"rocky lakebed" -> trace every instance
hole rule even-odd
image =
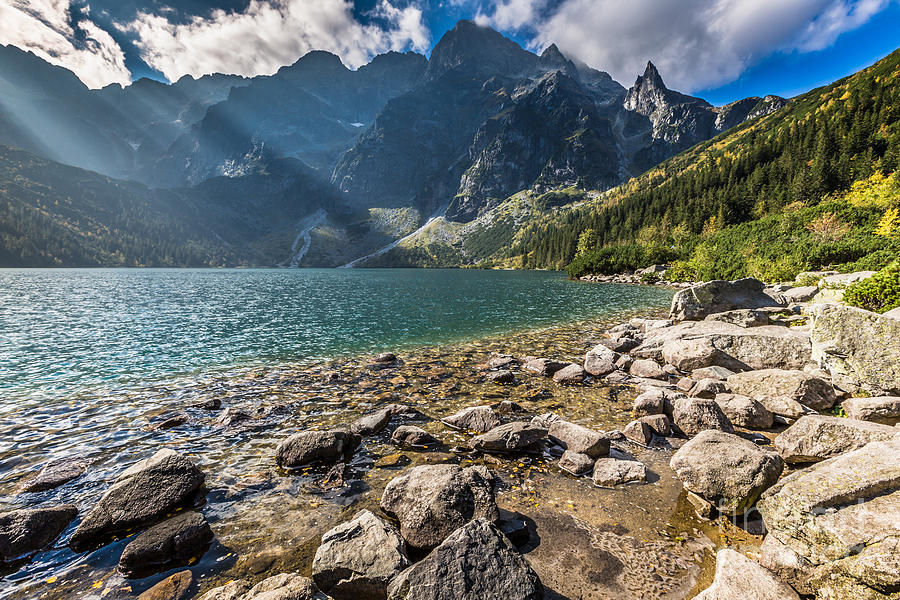
[[[121,403],[145,400],[143,413],[101,428],[71,422],[47,423],[89,440],[78,454],[8,460],[0,484],[0,598],[173,600],[435,599],[574,600],[646,598],[880,600],[900,597],[900,318],[843,306],[830,286],[773,286],[749,279],[698,284],[675,293],[670,313],[626,315],[613,322],[580,323],[461,344],[278,368],[161,384]],[[141,431],[124,442],[116,430]]]

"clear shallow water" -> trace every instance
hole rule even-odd
[[[261,579],[264,575],[297,570],[307,573],[321,534],[363,508],[376,509],[382,489],[398,471],[373,468],[375,459],[398,452],[384,434],[368,439],[353,458],[354,483],[339,490],[323,490],[323,472],[289,474],[274,468],[273,453],[278,441],[299,430],[345,424],[383,403],[398,401],[414,406],[433,420],[421,424],[450,446],[464,445],[468,438],[441,425],[438,419],[463,407],[511,399],[536,415],[550,410],[597,430],[623,426],[629,418],[632,393],[596,384],[564,388],[547,379],[520,373],[517,386],[494,386],[475,368],[493,352],[577,359],[623,314],[666,306],[672,293],[655,288],[575,283],[556,273],[475,271],[99,270],[46,271],[0,270],[0,510],[73,502],[84,515],[124,468],[166,446],[186,454],[205,472],[209,493],[203,511],[217,536],[212,548],[192,568],[199,591],[235,578]],[[488,463],[501,479],[500,506],[532,516],[547,534],[568,523],[568,537],[545,536],[548,543],[581,544],[584,578],[609,565],[596,557],[595,545],[608,546],[632,595],[610,588],[595,597],[648,598],[677,597],[694,581],[705,542],[680,495],[681,485],[667,469],[668,456],[648,451],[640,456],[660,476],[657,484],[603,492],[558,470],[548,457]],[[140,580],[125,580],[114,569],[127,539],[81,555],[66,548],[76,519],[54,546],[14,573],[0,572],[0,599],[131,599],[172,571]],[[18,486],[49,460],[76,456],[88,462],[87,473],[53,491],[17,494]],[[547,576],[570,571],[571,565],[554,566],[555,546],[549,544],[532,557]],[[387,370],[372,370],[366,354],[397,349],[403,362]],[[452,454],[406,452],[412,463],[469,460]],[[167,429],[158,426],[171,415],[183,415],[187,421]],[[578,578],[553,584],[558,591],[583,585]],[[228,424],[227,411],[240,411],[247,419]],[[215,398],[223,409],[208,411],[199,406]]]
[[[0,270],[0,397],[8,400],[28,396],[54,398],[95,387],[115,388],[215,368],[287,361],[309,361],[475,338],[664,305],[672,295],[663,289],[631,286],[601,286],[568,281],[561,273],[459,270],[322,270]]]

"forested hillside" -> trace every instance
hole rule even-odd
[[[900,54],[898,50],[869,68],[837,82],[804,94],[776,113],[747,123],[698,145],[584,205],[529,225],[518,235],[509,249],[497,255],[495,263],[528,268],[559,268],[567,265],[573,277],[591,272],[612,273],[656,263],[676,261],[674,274],[686,279],[754,275],[769,279],[790,278],[800,270],[830,265],[849,265],[862,259],[868,267],[883,266],[900,252],[895,221],[900,197],[896,173],[900,159]]]

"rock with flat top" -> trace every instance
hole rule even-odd
[[[586,372],[579,364],[572,363],[555,372],[553,376],[553,380],[558,383],[565,384],[579,384],[583,383],[586,376]]]
[[[765,293],[765,284],[751,277],[736,281],[716,280],[700,284],[676,293],[672,301],[670,318],[677,321],[700,320],[711,314],[740,309],[752,309],[780,305],[775,299]]]
[[[753,507],[760,495],[777,481],[784,468],[784,462],[778,454],[763,448],[734,434],[713,430],[707,430],[701,432],[677,451],[670,460],[670,465],[686,489],[698,495],[718,508],[721,513],[729,515],[738,515]]]
[[[664,380],[668,377],[659,364],[652,360],[643,359],[633,361],[629,369],[629,374],[635,377],[651,379],[659,379]]]
[[[380,502],[380,508],[400,522],[400,534],[412,548],[419,549],[430,549],[438,545],[450,534],[473,519],[482,517],[495,522],[499,517],[499,511],[494,498],[493,488],[494,478],[488,469],[481,466],[462,468],[457,465],[441,464],[415,467],[390,481],[386,487]]]
[[[664,361],[682,371],[691,371],[713,365],[717,359],[721,356],[721,352],[716,348],[709,339],[703,338],[695,339],[674,339],[662,344],[662,356]]]
[[[787,584],[779,580],[770,572],[759,564],[732,549],[724,548],[717,553],[715,578],[711,586],[696,596],[694,600],[799,600],[797,593]]]
[[[395,445],[417,448],[439,445],[440,441],[428,432],[418,427],[410,425],[401,425],[396,428],[392,434],[391,440]]]
[[[493,523],[485,519],[475,519],[452,533],[425,558],[399,575],[390,585],[386,600],[540,600],[544,597],[543,588],[539,578],[525,559]]]
[[[483,433],[489,431],[500,424],[500,420],[494,410],[489,406],[476,406],[464,409],[452,415],[441,420],[441,422],[455,429],[462,430],[479,432]]]
[[[734,310],[711,314],[706,316],[704,320],[709,321],[716,321],[730,323],[746,328],[751,327],[757,327],[771,324],[769,316],[765,311],[753,309],[737,309]]]
[[[829,382],[800,370],[765,369],[734,374],[728,378],[727,382],[731,392],[748,396],[760,401],[770,398],[787,398],[815,410],[826,410],[832,407],[836,401],[835,391]]]
[[[523,450],[531,446],[547,436],[548,430],[544,428],[534,426],[526,422],[517,421],[495,427],[491,430],[472,439],[470,443],[471,448],[486,452],[514,452]]]
[[[321,544],[316,552],[312,567],[312,576],[318,588],[336,600],[373,600],[386,597],[387,589],[391,581],[411,564],[406,555],[405,543],[395,528],[367,510],[362,510],[350,521],[341,524],[323,534]]]
[[[28,509],[21,509],[0,513],[0,564],[31,555],[49,546],[63,532],[79,512],[75,505],[67,504],[52,507]]]
[[[585,454],[594,458],[608,455],[610,446],[608,438],[601,433],[583,426],[559,419],[550,423],[548,434],[551,440],[567,450],[578,453]]]
[[[279,466],[288,469],[298,468],[313,463],[334,463],[352,456],[361,441],[360,436],[354,433],[349,428],[341,427],[330,430],[320,431],[304,431],[293,435],[280,442],[276,449],[276,461]]]
[[[383,408],[383,409],[367,414],[353,422],[350,426],[350,431],[355,434],[365,437],[379,433],[390,423],[393,411],[389,408]]]
[[[45,491],[56,488],[82,475],[86,469],[86,462],[78,458],[64,458],[49,462],[34,476],[25,481],[17,491],[25,493]]]
[[[860,448],[873,441],[887,441],[900,434],[900,430],[890,426],[864,421],[821,415],[808,415],[802,417],[774,439],[774,446],[788,463],[811,463],[823,460]]]
[[[849,418],[858,420],[867,421],[891,425],[895,425],[900,422],[900,397],[890,396],[881,396],[877,397],[852,398],[844,401],[842,407]]]
[[[625,460],[614,458],[600,458],[595,462],[592,478],[594,484],[600,487],[611,487],[622,484],[629,483],[638,483],[646,481],[646,468],[644,464],[639,461],[633,460]]]
[[[709,399],[714,399],[718,394],[729,393],[729,388],[727,383],[717,379],[708,378],[696,381],[688,393],[689,397]]]
[[[735,372],[724,367],[714,365],[714,366],[700,368],[695,370],[691,373],[691,377],[696,380],[709,379],[715,379],[724,381]]]
[[[204,475],[190,460],[170,449],[162,449],[149,458],[134,464],[122,473],[100,499],[93,503],[93,508],[76,529],[69,543],[74,550],[79,551],[104,543],[114,537],[158,522],[176,509],[197,503],[203,496]]]

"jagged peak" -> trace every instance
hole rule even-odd
[[[454,28],[444,34],[432,50],[425,77],[432,80],[451,70],[462,68],[487,75],[500,74],[511,76],[537,63],[539,59],[536,55],[523,49],[520,45],[490,27],[480,25],[472,20],[460,20]]]
[[[568,60],[559,49],[555,43],[551,43],[540,55],[542,59],[563,60]]]
[[[651,86],[658,89],[667,89],[665,84],[656,66],[652,62],[648,60],[644,73],[636,79],[635,87],[647,86]]]

